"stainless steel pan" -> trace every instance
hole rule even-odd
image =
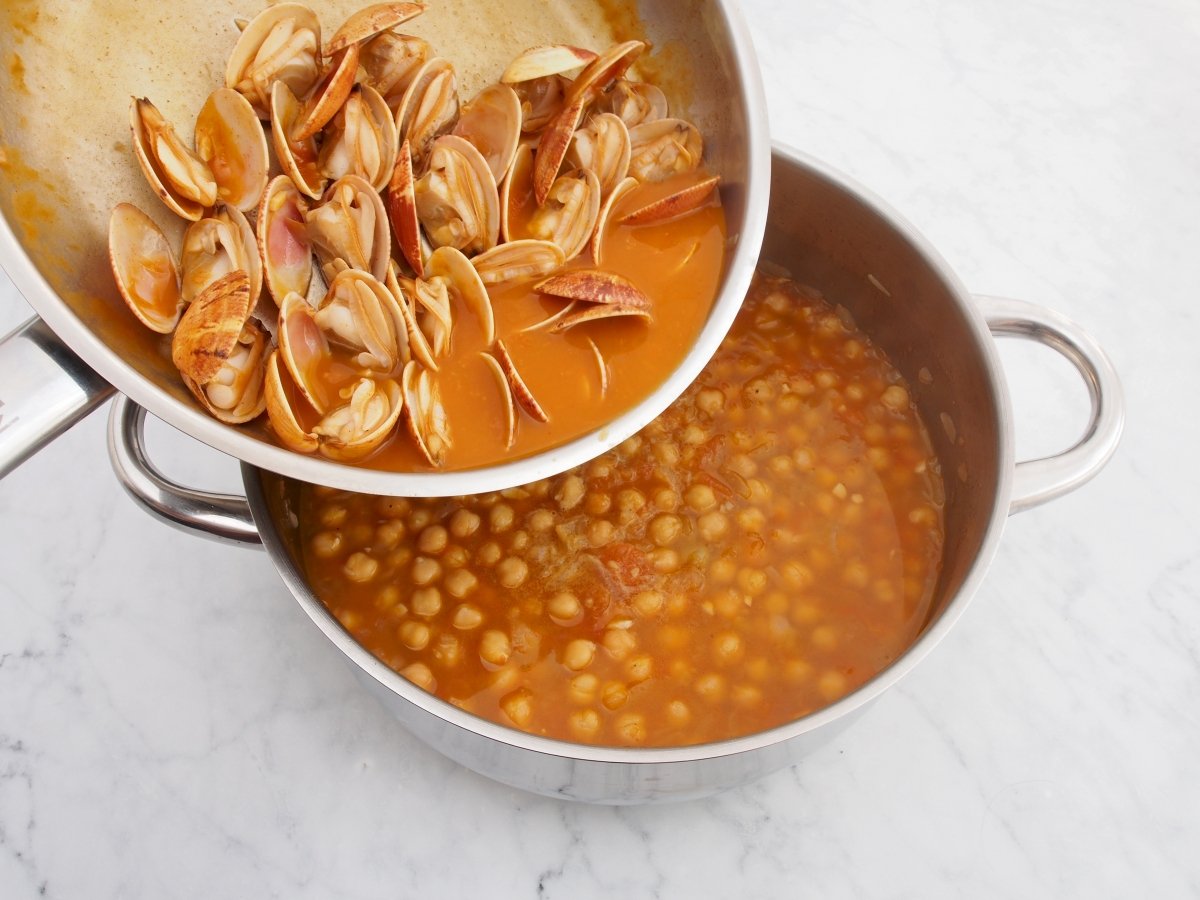
[[[770,156],[762,88],[751,42],[733,0],[644,0],[625,4],[592,0],[512,0],[487,4],[466,0],[438,0],[412,27],[457,64],[466,97],[498,75],[514,54],[529,46],[559,41],[598,48],[628,37],[647,37],[655,48],[641,70],[665,88],[670,101],[705,133],[707,159],[722,176],[730,251],[719,297],[691,354],[654,394],[602,430],[527,459],[467,472],[427,474],[383,473],[290,453],[267,441],[262,426],[232,428],[205,415],[180,382],[162,339],[140,327],[118,298],[106,260],[107,214],[117,201],[130,200],[156,218],[177,246],[182,227],[147,188],[127,146],[129,95],[149,96],[186,133],[209,91],[218,85],[236,36],[234,17],[256,12],[263,0],[141,0],[0,0],[0,262],[39,316],[0,342],[0,476],[94,407],[114,387],[182,431],[243,461],[297,478],[362,491],[430,496],[496,489],[535,480],[594,457],[652,420],[693,380],[723,339],[749,283],[766,219]],[[359,0],[309,0],[329,29],[364,3]]]
[[[942,463],[946,487],[944,563],[929,621],[913,646],[879,676],[828,708],[781,727],[739,739],[687,748],[642,750],[584,746],[528,735],[478,718],[428,694],[383,665],[354,641],[309,589],[297,559],[295,518],[290,513],[294,484],[243,464],[246,498],[210,495],[173,485],[156,472],[141,449],[141,410],[128,403],[116,404],[110,424],[110,449],[119,477],[141,505],[174,524],[229,541],[262,545],[302,608],[350,662],[362,683],[414,733],[462,764],[504,782],[548,795],[610,803],[629,803],[700,796],[750,780],[795,761],[845,726],[869,703],[911,670],[952,628],[980,584],[996,550],[1006,517],[1075,489],[1101,470],[1117,446],[1124,419],[1119,380],[1102,350],[1079,327],[1056,313],[1024,302],[971,296],[932,248],[904,220],[859,185],[796,151],[779,147],[774,158],[770,215],[763,254],[849,309],[859,325],[883,347],[908,380]],[[1019,337],[1044,344],[1063,354],[1085,379],[1091,398],[1091,417],[1085,434],[1071,449],[1050,458],[1014,463],[1013,414],[992,334]]]

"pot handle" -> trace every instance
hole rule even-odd
[[[39,318],[34,317],[0,340],[0,479],[44,446],[90,413],[113,393],[114,389],[90,368]]]
[[[220,542],[261,547],[261,539],[245,497],[191,489],[169,480],[149,460],[144,447],[144,424],[147,410],[119,393],[112,403],[108,425],[108,449],[112,466],[123,488],[145,511],[174,527]]]
[[[1087,386],[1091,403],[1090,420],[1081,438],[1069,449],[1051,456],[1016,463],[1009,515],[1029,509],[1075,490],[1096,475],[1107,463],[1118,445],[1124,422],[1124,400],[1120,381],[1110,360],[1098,343],[1078,325],[1063,315],[1035,304],[1013,299],[974,295],[992,333],[998,336],[1014,336],[1034,341],[1057,351],[1075,367]]]

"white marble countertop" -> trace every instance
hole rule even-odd
[[[0,483],[0,897],[592,897],[1184,897],[1200,890],[1200,481],[1197,477],[1200,305],[1200,12],[1192,0],[1016,0],[994,4],[899,0],[747,0],[744,6],[763,60],[774,134],[845,170],[886,198],[930,238],[972,289],[1045,303],[1082,323],[1106,346],[1125,380],[1129,412],[1125,441],[1106,472],[1074,495],[1012,519],[988,578],[964,618],[934,654],[841,736],[796,767],[712,800],[667,807],[616,809],[563,804],[497,786],[448,762],[390,721],[288,595],[263,556],[190,538],[147,518],[120,492],[104,456],[104,415],[94,415]],[[1083,424],[1085,392],[1049,352],[1005,345],[1022,456],[1059,449]],[[233,463],[161,427],[151,437],[174,474],[214,487],[237,488]],[[7,281],[0,285],[0,332],[29,312]]]

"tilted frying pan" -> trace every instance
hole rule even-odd
[[[649,423],[695,378],[727,332],[749,284],[765,228],[771,157],[762,89],[750,39],[732,0],[645,0],[624,4],[610,0],[511,0],[486,5],[468,0],[435,0],[411,28],[457,65],[463,97],[496,78],[513,55],[530,46],[559,42],[602,48],[621,38],[645,37],[654,49],[642,70],[665,89],[671,104],[705,134],[707,164],[721,175],[730,246],[720,292],[700,337],[685,360],[654,393],[608,426],[544,453],[490,467],[451,473],[386,473],[292,453],[269,442],[262,424],[234,428],[209,417],[191,398],[171,363],[167,342],[140,325],[121,303],[107,263],[107,219],[113,205],[125,199],[151,214],[177,247],[183,227],[149,190],[130,153],[127,111],[130,95],[148,96],[185,135],[209,92],[222,83],[226,56],[236,40],[235,17],[255,14],[263,0],[187,0],[165,4],[144,0],[0,0],[0,262],[39,316],[0,342],[0,476],[100,403],[114,387],[178,429],[247,463],[306,481],[379,494],[448,495],[504,488],[545,477],[592,458]],[[310,0],[326,28],[332,29],[363,3],[357,0]]]

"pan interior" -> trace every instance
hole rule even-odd
[[[237,38],[236,18],[256,15],[262,0],[184,0],[167,4],[144,0],[0,0],[0,209],[26,253],[57,295],[27,297],[36,310],[61,303],[131,369],[184,403],[194,405],[170,361],[169,339],[147,332],[124,307],[112,281],[107,258],[107,223],[111,208],[119,201],[130,201],[152,216],[178,249],[184,224],[163,206],[144,181],[130,150],[128,107],[131,95],[150,97],[186,140],[207,94],[223,84],[225,61]],[[463,99],[497,77],[514,55],[530,46],[559,42],[601,49],[621,39],[649,39],[653,50],[639,65],[639,73],[664,87],[673,108],[696,123],[707,138],[706,157],[724,177],[730,242],[735,247],[745,214],[743,206],[748,161],[744,149],[745,109],[729,94],[733,63],[725,22],[718,4],[680,0],[635,3],[616,0],[516,0],[484,4],[469,0],[438,0],[409,27],[457,66]],[[328,36],[349,13],[367,4],[359,0],[310,0]],[[261,424],[245,430],[265,440]]]

